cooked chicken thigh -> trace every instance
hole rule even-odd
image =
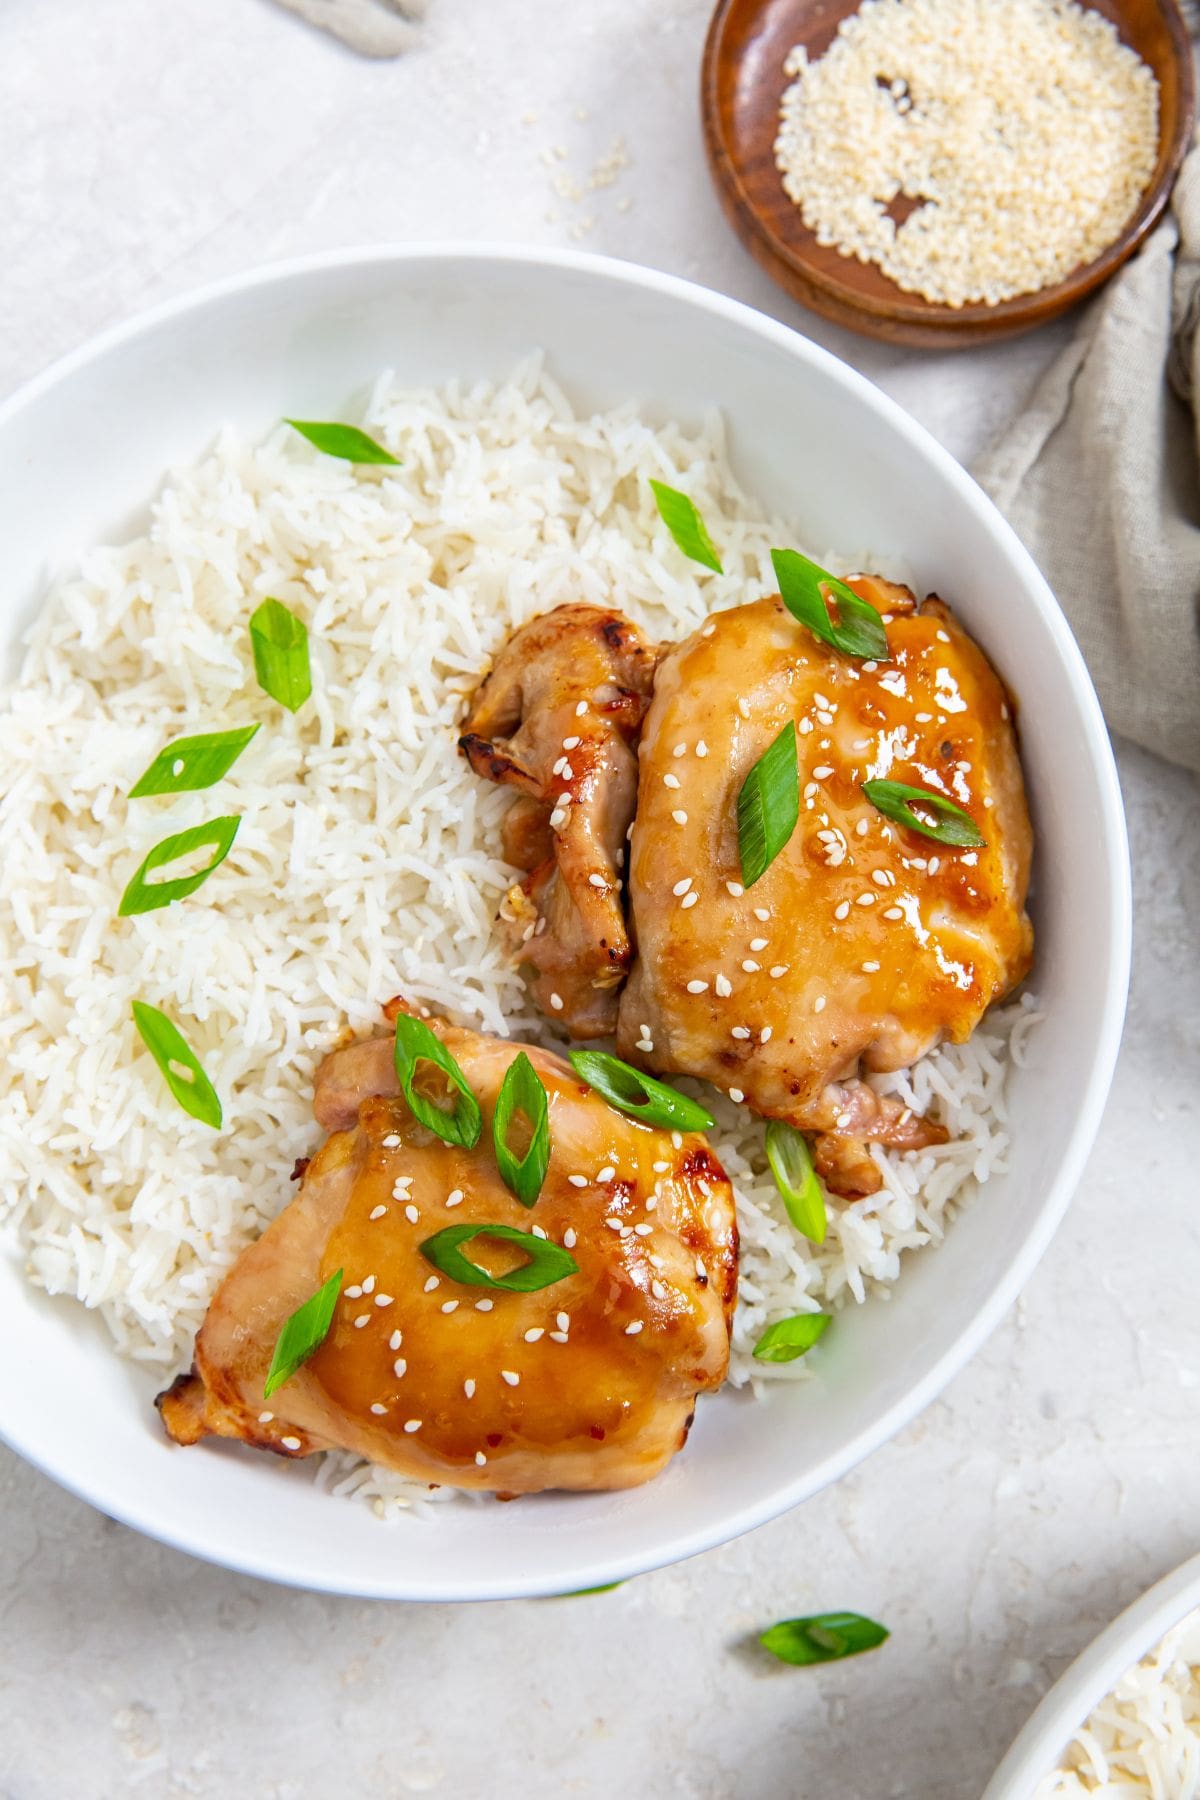
[[[890,1071],[911,1063],[942,1040],[965,1041],[988,1006],[1018,983],[1030,966],[1032,933],[1025,911],[1032,837],[1010,712],[1002,685],[980,649],[936,598],[918,609],[909,590],[865,576],[849,584],[886,619],[892,660],[879,664],[842,655],[799,624],[776,595],[718,614],[660,662],[641,741],[639,796],[628,877],[637,959],[619,1006],[618,1050],[644,1069],[706,1077],[761,1115],[785,1119],[816,1137],[817,1165],[837,1192],[870,1193],[880,1182],[866,1140],[912,1149],[946,1135],[857,1080],[859,1070]],[[782,851],[751,889],[742,888],[736,802],[747,773],[789,720],[796,722],[801,800],[798,826]],[[969,811],[987,839],[984,849],[948,849],[882,815],[861,791],[869,779],[891,779],[945,794]]]
[[[491,1146],[490,1119],[504,1072],[522,1047],[432,1021],[431,1026],[462,1069],[484,1112],[484,1134],[471,1152],[445,1143],[414,1118],[398,1090],[390,1035],[352,1046],[329,1057],[316,1076],[315,1112],[332,1135],[307,1167],[299,1193],[225,1277],[196,1340],[195,1368],[159,1398],[166,1429],[181,1444],[215,1433],[295,1456],[340,1446],[421,1481],[514,1494],[550,1488],[607,1489],[641,1484],[662,1469],[686,1438],[697,1393],[719,1386],[727,1369],[738,1243],[731,1187],[702,1137],[654,1130],[616,1112],[555,1055],[524,1047],[549,1094],[551,1156],[541,1195],[527,1211],[502,1183]],[[531,1230],[568,1249],[579,1270],[531,1294],[482,1288],[438,1274],[419,1246],[442,1228],[470,1222]],[[267,1402],[262,1392],[276,1341],[286,1320],[340,1268],[345,1278],[331,1327],[321,1346]],[[479,1236],[464,1247],[473,1261],[499,1276],[525,1261],[513,1245]]]
[[[534,970],[533,993],[539,1007],[580,1039],[610,1034],[616,1026],[618,989],[629,968],[630,948],[622,900],[622,876],[627,828],[633,815],[637,788],[636,742],[651,690],[655,656],[634,626],[619,614],[581,604],[561,606],[522,627],[507,644],[474,698],[459,744],[480,776],[517,787],[519,794],[505,821],[503,842],[506,859],[529,872],[526,881],[510,891],[504,914],[519,960]]]

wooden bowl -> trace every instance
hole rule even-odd
[[[905,291],[877,267],[818,244],[785,190],[773,156],[781,99],[788,84],[783,62],[794,45],[803,44],[812,60],[827,50],[842,20],[858,9],[859,0],[719,0],[708,34],[702,66],[702,115],[707,154],[722,207],[744,245],[769,274],[801,304],[851,330],[901,344],[943,349],[1016,335],[1055,318],[1099,287],[1137,248],[1162,213],[1191,138],[1195,93],[1191,45],[1176,0],[1087,0],[1154,71],[1160,90],[1160,141],[1154,176],[1133,216],[1106,252],[1056,285],[994,304],[974,303],[954,308]]]

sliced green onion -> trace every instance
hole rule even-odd
[[[119,916],[126,916],[159,909],[194,892],[227,856],[238,830],[240,814],[221,817],[164,839],[150,851],[126,888],[119,907]],[[153,872],[202,848],[212,848],[213,854],[207,865],[197,873],[151,883],[149,877]]]
[[[772,549],[771,556],[782,599],[788,610],[819,637],[850,656],[877,661],[890,661],[890,648],[880,613],[843,582],[796,551]],[[835,601],[839,617],[836,623],[830,615],[829,600]]]
[[[986,841],[971,815],[947,796],[921,788],[887,780],[871,780],[862,784],[862,791],[874,807],[890,819],[947,847],[976,848],[985,846]],[[930,822],[915,811],[917,807],[936,816],[936,822]]]
[[[703,1131],[713,1127],[714,1119],[699,1103],[679,1093],[675,1089],[644,1074],[604,1051],[569,1051],[569,1059],[577,1074],[614,1107],[650,1126],[686,1131]]]
[[[259,724],[247,727],[178,739],[161,750],[130,791],[130,798],[203,790],[221,780],[259,729]]]
[[[343,1270],[339,1269],[287,1319],[277,1339],[270,1367],[263,1390],[263,1396],[266,1400],[282,1385],[291,1378],[322,1344],[331,1326],[343,1278]]]
[[[788,1664],[803,1666],[839,1660],[871,1650],[883,1644],[890,1636],[888,1629],[864,1616],[849,1612],[831,1612],[779,1622],[761,1634],[759,1641],[770,1653]]]
[[[768,1161],[789,1218],[797,1229],[817,1246],[824,1242],[827,1230],[827,1216],[825,1195],[815,1169],[807,1141],[799,1130],[782,1120],[770,1120],[766,1126],[765,1147]]]
[[[399,460],[374,439],[356,427],[337,422],[308,421],[288,418],[285,422],[296,430],[316,448],[327,455],[359,465],[372,464],[399,466]]]
[[[220,1099],[191,1048],[173,1022],[161,1011],[148,1003],[133,1001],[132,1013],[137,1030],[158,1066],[174,1098],[190,1116],[215,1129],[221,1127],[223,1114]]]
[[[794,721],[789,721],[748,773],[738,795],[737,818],[740,861],[743,883],[748,888],[758,881],[790,839],[798,820],[799,796],[797,741]]]
[[[549,1110],[546,1090],[526,1053],[522,1051],[510,1064],[502,1081],[493,1117],[493,1143],[499,1171],[506,1185],[523,1206],[530,1207],[536,1202],[545,1178],[550,1154]],[[531,1139],[523,1157],[518,1157],[508,1145],[508,1135],[514,1116],[523,1113],[531,1128]]]
[[[405,1099],[414,1116],[445,1142],[471,1149],[478,1142],[482,1127],[482,1116],[478,1103],[457,1062],[430,1028],[420,1020],[401,1013],[396,1018],[394,1064]],[[414,1082],[419,1062],[431,1062],[444,1073],[458,1092],[453,1108],[448,1111],[415,1089]]]
[[[723,573],[722,565],[699,511],[687,495],[652,478],[650,482],[660,515],[678,548],[689,558],[718,573]]]
[[[294,714],[311,694],[311,672],[307,629],[302,620],[275,598],[269,597],[252,613],[249,625],[257,680],[266,693]]]
[[[420,1244],[420,1252],[434,1267],[450,1278],[464,1284],[517,1293],[538,1291],[578,1272],[579,1265],[568,1252],[547,1239],[500,1224],[479,1224],[465,1223],[443,1229]],[[528,1255],[528,1262],[502,1276],[495,1276],[467,1258],[461,1246],[479,1236],[512,1243]]]
[[[824,1334],[831,1322],[830,1316],[820,1313],[805,1313],[777,1321],[766,1328],[754,1348],[753,1355],[756,1360],[773,1363],[786,1363],[796,1360],[807,1352]]]

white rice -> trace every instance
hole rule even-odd
[[[732,480],[716,415],[700,431],[650,427],[631,406],[579,419],[535,358],[501,384],[407,392],[382,376],[361,420],[403,460],[400,469],[357,469],[317,454],[286,427],[252,447],[227,430],[198,466],[171,475],[143,537],[94,552],[48,596],[31,631],[20,679],[0,705],[0,975],[9,1001],[0,1030],[0,1214],[20,1240],[33,1283],[99,1311],[119,1352],[165,1373],[184,1363],[219,1277],[292,1195],[291,1166],[320,1141],[311,1113],[313,1069],[344,1032],[377,1028],[381,1002],[398,991],[484,1030],[553,1040],[502,950],[493,921],[514,872],[498,856],[505,793],[473,777],[454,742],[464,696],[513,626],[564,600],[615,603],[655,636],[680,636],[712,610],[774,588],[768,549],[792,536],[783,522],[764,519]],[[767,1320],[861,1299],[897,1280],[903,1252],[934,1241],[975,1184],[1004,1165],[1004,1074],[1028,1009],[1008,1007],[961,1048],[938,1051],[908,1074],[879,1081],[951,1125],[953,1142],[910,1158],[876,1152],[886,1181],[879,1196],[833,1207],[828,1242],[817,1252],[788,1225],[762,1158],[760,1125],[723,1099],[713,1143],[737,1186],[744,1255],[731,1377],[736,1385],[805,1374],[804,1365],[755,1365],[748,1354]],[[149,848],[168,834],[231,811],[244,815],[229,860],[184,903],[124,921],[115,916],[125,885]],[[259,719],[264,727],[219,787],[170,799],[127,801],[128,788],[169,738]],[[246,619],[267,594],[298,610],[312,633],[313,698],[294,718],[255,685]],[[182,1114],[138,1039],[129,1012],[138,997],[178,1019],[225,1103],[220,1134]],[[683,559],[657,516],[648,476],[688,490],[720,545],[726,573],[715,577]],[[413,1498],[412,1483],[331,1457],[324,1476],[388,1506]]]
[[[1152,1652],[1127,1671],[1073,1737],[1058,1767],[1039,1782],[1032,1800],[1067,1800],[1071,1797],[1094,1796],[1099,1800],[1132,1800],[1145,1795],[1155,1800],[1195,1800],[1200,1794],[1200,1613],[1197,1609],[1169,1631]]]

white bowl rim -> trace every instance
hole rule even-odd
[[[1120,1614],[1063,1672],[1023,1727],[985,1790],[982,1800],[1028,1800],[1034,1783],[1053,1771],[1055,1758],[1066,1748],[1075,1729],[1081,1726],[1123,1675],[1153,1649],[1162,1637],[1200,1604],[1200,1556],[1196,1554],[1156,1583]]]
[[[970,475],[929,431],[865,376],[798,330],[733,298],[679,276],[597,253],[500,242],[443,240],[349,246],[258,265],[172,297],[106,329],[56,360],[0,403],[0,432],[8,428],[44,394],[144,332],[250,290],[332,270],[375,265],[402,266],[435,260],[507,263],[590,274],[693,306],[822,369],[830,379],[861,398],[924,458],[972,512],[983,514],[991,534],[1023,573],[1061,658],[1063,673],[1078,704],[1095,779],[1098,814],[1109,846],[1107,903],[1114,923],[1102,1016],[1086,1092],[1034,1229],[1015,1247],[985,1306],[921,1381],[838,1450],[765,1498],[751,1498],[716,1531],[706,1526],[678,1536],[670,1546],[580,1568],[581,1589],[622,1581],[691,1557],[768,1523],[837,1480],[890,1439],[930,1404],[990,1336],[1044,1254],[1072,1198],[1097,1133],[1114,1072],[1124,1023],[1132,950],[1131,868],[1120,786],[1108,732],[1083,656],[1051,589],[1011,526]],[[217,1523],[207,1535],[179,1532],[105,1474],[85,1481],[60,1457],[9,1432],[0,1420],[0,1440],[64,1488],[120,1522],[158,1541],[213,1564],[290,1586],[373,1598],[487,1600],[561,1593],[561,1586],[527,1580],[516,1584],[502,1572],[485,1588],[466,1595],[435,1588],[422,1592],[411,1576],[359,1585],[298,1566],[289,1555],[242,1557],[223,1541]]]

